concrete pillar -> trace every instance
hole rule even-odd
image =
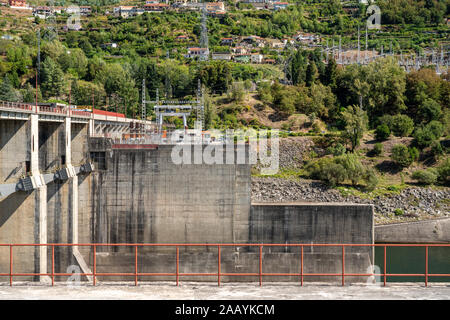
[[[92,119],[90,119],[89,122],[88,127],[89,125],[88,130],[88,136],[90,137],[94,135],[95,131],[95,121]]]
[[[64,121],[64,125],[65,149],[65,156],[67,168],[72,166],[71,159],[71,119],[70,117],[66,117]]]
[[[31,172],[33,176],[38,175],[39,175],[39,139],[38,141],[39,134],[38,130],[39,126],[38,123],[38,115],[36,114],[31,114],[30,117],[31,131],[30,129],[31,135],[30,137],[31,141],[30,140],[31,146],[30,145],[31,154]]]
[[[39,226],[38,231],[38,237],[39,244],[45,244],[48,242],[47,235],[47,187],[42,176],[41,175],[39,169],[39,133],[38,114],[30,114],[30,126],[31,128],[30,133],[31,169],[32,177],[36,187],[36,204],[35,208]],[[47,273],[47,247],[43,246],[39,246],[38,250],[39,252],[39,273]],[[49,282],[49,276],[40,276],[39,278],[41,282]]]

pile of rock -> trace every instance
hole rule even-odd
[[[382,223],[395,222],[405,220],[416,220],[441,217],[450,216],[450,188],[441,188],[443,189],[410,187],[403,190],[397,194],[376,197],[372,199],[361,198],[354,195],[345,196],[338,190],[330,188],[322,183],[317,182],[294,180],[288,180],[277,178],[268,177],[266,178],[252,178],[252,201],[263,202],[284,202],[293,201],[316,202],[345,202],[373,204],[375,212],[375,222]],[[402,211],[397,210],[397,215],[394,213],[397,208]]]

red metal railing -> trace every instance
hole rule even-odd
[[[386,277],[425,276],[425,286],[428,286],[428,277],[450,277],[450,274],[429,274],[428,257],[429,247],[450,247],[450,244],[210,244],[203,243],[193,244],[156,244],[130,243],[108,244],[97,243],[95,244],[58,244],[0,244],[0,247],[9,247],[10,251],[10,268],[9,273],[0,273],[0,276],[9,276],[11,287],[13,283],[13,277],[22,276],[50,276],[52,280],[52,287],[56,276],[71,276],[73,273],[55,273],[55,247],[93,247],[93,273],[80,273],[79,276],[92,276],[94,287],[96,284],[96,276],[133,276],[136,287],[138,284],[138,276],[175,276],[177,287],[181,276],[217,276],[217,282],[219,287],[221,283],[221,277],[226,276],[253,276],[258,277],[260,287],[264,276],[298,276],[302,287],[305,276],[339,276],[342,280],[342,286],[345,286],[345,277],[350,276],[358,277],[361,276],[377,276],[384,277],[384,286],[386,286]],[[397,274],[387,273],[386,265],[387,257],[386,253],[388,247],[425,247],[425,273],[405,274]],[[384,247],[384,272],[379,274],[371,273],[345,273],[345,247]],[[13,273],[13,247],[27,247],[31,246],[34,247],[39,246],[51,247],[51,254],[52,258],[51,273]],[[179,247],[198,247],[200,246],[213,247],[217,247],[218,253],[218,268],[216,273],[180,273],[180,267]],[[176,273],[143,273],[138,272],[138,247],[176,247]],[[304,273],[304,247],[341,247],[342,257],[342,269],[341,273]],[[221,249],[224,247],[259,247],[259,271],[254,273],[225,273],[221,272]],[[122,246],[134,247],[134,273],[98,273],[97,269],[96,252],[98,247],[119,247]],[[263,273],[263,247],[300,247],[301,251],[300,272],[296,273]]]
[[[90,112],[79,110],[72,109],[71,111],[71,115],[79,116],[83,117],[90,118],[92,117],[92,113]]]
[[[17,109],[29,111],[33,111],[33,105],[24,103],[8,102],[4,101],[0,101],[0,107],[2,108],[13,109]]]
[[[65,114],[67,113],[67,109],[66,108],[55,106],[57,107],[49,106],[38,106],[38,110],[41,114],[42,112],[49,113]]]

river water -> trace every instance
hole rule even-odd
[[[387,259],[386,267],[387,269],[387,273],[400,273],[404,274],[417,273],[425,273],[425,247],[387,247],[386,253]],[[428,274],[450,274],[450,247],[429,247],[428,252]],[[407,276],[403,277],[395,276],[387,277],[387,282],[425,282],[425,276]],[[379,266],[381,273],[384,273],[384,247],[375,247],[375,265]],[[450,282],[450,277],[429,277],[428,282]],[[383,282],[383,277],[378,280]]]

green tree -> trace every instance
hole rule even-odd
[[[314,61],[310,61],[307,67],[306,72],[306,77],[305,81],[307,86],[311,86],[314,82],[315,83],[318,77],[318,70],[316,65]]]
[[[380,124],[376,129],[375,131],[376,139],[382,141],[387,140],[389,137],[391,133],[389,128],[388,125],[384,124]]]
[[[44,60],[42,65],[41,80],[41,87],[43,94],[44,98],[55,97],[59,97],[63,93],[65,82],[64,77],[64,73],[56,62],[52,58],[48,57]]]
[[[368,121],[366,112],[362,110],[359,106],[354,105],[349,107],[341,113],[345,123],[345,130],[343,134],[344,138],[350,143],[351,147],[352,153],[358,145],[359,147],[360,140],[363,136],[364,133],[367,129],[367,123]]]
[[[22,98],[20,92],[13,87],[9,78],[8,75],[5,75],[0,85],[0,100],[4,101],[15,102],[20,102]]]
[[[76,49],[71,49],[64,52],[59,56],[58,61],[63,71],[71,73],[81,78],[85,77],[87,72],[88,60],[82,50],[78,48],[74,48]]]
[[[405,137],[410,135],[414,129],[414,123],[412,119],[407,116],[402,114],[398,114],[398,115],[393,116],[390,123],[390,129],[395,136]]]
[[[412,164],[413,160],[410,153],[409,149],[405,145],[399,144],[397,144],[392,148],[391,153],[391,158],[394,162],[402,167],[408,167]]]
[[[325,69],[325,72],[323,76],[323,84],[329,86],[333,91],[336,87],[337,79],[337,65],[336,61],[332,58],[331,58],[328,63]]]

